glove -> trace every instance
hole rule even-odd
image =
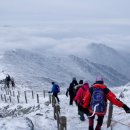
[[[89,115],[89,111],[88,108],[83,108],[82,106],[78,105],[79,110],[86,114],[88,116]]]
[[[66,96],[68,97],[68,92],[66,92]]]
[[[130,108],[128,106],[124,104],[124,106],[123,107],[126,113],[130,113]]]

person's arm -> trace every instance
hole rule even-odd
[[[87,108],[90,102],[91,96],[91,94],[89,90],[88,90],[85,95],[83,99],[83,106],[82,104],[83,108]]]
[[[82,89],[80,87],[74,99],[76,102],[77,100],[78,105],[82,99]]]
[[[113,104],[119,107],[123,107],[124,103],[122,102],[118,99],[117,99],[115,94],[107,88],[105,88],[106,98]]]
[[[117,99],[115,94],[107,88],[106,90],[107,94],[107,99],[113,104],[124,109],[126,113],[130,113],[130,108],[125,104],[118,99]]]
[[[54,92],[54,86],[53,84],[51,91],[47,92],[50,93]]]

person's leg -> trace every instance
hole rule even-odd
[[[103,123],[104,116],[98,116],[97,125],[95,129],[96,130],[101,130],[101,127]]]
[[[81,121],[85,121],[84,113],[81,111],[80,112],[80,119]]]
[[[60,101],[58,97],[57,93],[52,94],[55,96],[58,102]]]
[[[73,105],[73,95],[70,95],[70,105]]]
[[[91,117],[89,119],[89,130],[94,130],[94,120],[95,116]]]

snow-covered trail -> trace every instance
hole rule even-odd
[[[29,130],[29,128],[28,128],[25,120],[26,118],[27,117],[32,120],[32,121],[34,125],[34,130],[57,130],[57,123],[53,116],[53,108],[51,104],[48,105],[50,106],[45,105],[45,102],[49,101],[49,98],[47,94],[46,95],[45,99],[42,94],[41,96],[40,94],[40,103],[41,104],[37,104],[36,99],[32,99],[31,94],[30,94],[28,98],[28,104],[25,103],[25,100],[23,95],[22,94],[20,99],[21,101],[18,105],[16,98],[17,97],[12,98],[12,103],[9,102],[9,99],[7,103],[6,103],[0,99],[0,110],[8,113],[9,112],[15,110],[15,115],[6,116],[6,117],[0,119],[0,130]],[[87,130],[88,128],[88,121],[87,116],[85,116],[86,120],[82,122],[83,121],[80,121],[76,105],[74,104],[73,106],[69,105],[69,97],[65,97],[67,96],[65,94],[61,94],[60,96],[59,94],[61,111],[61,116],[66,116],[67,118],[67,130]],[[116,107],[114,107],[113,118],[113,120],[116,120],[128,125],[130,124],[130,114],[126,114],[123,109],[120,109]],[[113,123],[113,130],[118,130],[120,129],[125,130],[129,130],[130,128],[130,127],[128,127],[118,123]],[[125,92],[125,97],[123,100],[129,107],[130,105],[129,101],[130,95],[130,89],[127,89],[129,90]],[[21,94],[22,92],[26,90],[26,91],[30,89],[18,86],[15,91],[17,92],[19,90]],[[106,129],[107,115],[104,120],[104,123],[102,127],[102,130],[106,130],[107,128]],[[124,87],[119,89],[112,90],[118,95],[123,88],[124,90]],[[3,94],[4,92],[0,90],[0,94]],[[6,111],[5,111],[4,107],[7,107]],[[95,120],[95,126],[96,124],[96,118]]]

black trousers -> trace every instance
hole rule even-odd
[[[73,105],[73,102],[75,95],[71,94],[70,95],[70,105]]]
[[[59,103],[60,101],[58,97],[58,93],[53,93],[53,95],[57,100]]]

